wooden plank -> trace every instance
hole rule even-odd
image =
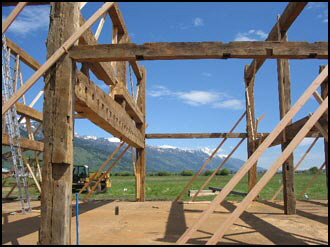
[[[15,55],[19,55],[21,60],[22,61],[27,65],[33,69],[36,70],[38,70],[41,66],[39,63],[26,52],[16,44],[8,38],[6,38],[6,41],[7,45],[10,49],[11,53]]]
[[[209,240],[206,244],[216,244],[220,238],[222,238],[225,233],[240,216],[244,211],[251,203],[253,199],[266,185],[270,180],[276,173],[279,168],[299,144],[315,123],[322,115],[328,107],[328,98],[325,98],[326,103],[322,103],[318,108],[313,114],[296,136],[287,146],[280,156],[276,160],[264,175],[260,179],[254,188],[242,201],[231,214],[223,223]],[[290,110],[286,115],[289,115]],[[218,196],[221,194],[220,192]]]
[[[325,165],[325,161],[319,168],[317,172],[316,173],[307,184],[307,185],[304,190],[300,193],[300,196],[303,196],[306,192],[309,189],[316,179],[321,173],[326,164]]]
[[[311,116],[307,116],[305,117],[300,119],[291,124],[290,124],[285,128],[286,132],[286,139],[290,140],[294,138],[294,137],[305,123],[307,122],[310,117]],[[319,132],[317,128],[315,127],[314,126],[306,136],[307,137],[317,137],[319,134]],[[284,142],[283,137],[282,135],[279,135],[274,141],[271,145],[271,147],[282,143]],[[326,120],[322,117],[319,121],[322,125],[325,124],[326,124]]]
[[[211,161],[214,156],[220,149],[222,145],[226,142],[227,138],[224,138],[214,150],[209,156],[207,160],[205,160],[205,161],[200,168],[194,175],[191,179],[186,185],[183,189],[178,195],[174,201],[175,202],[177,202],[187,190],[191,185],[197,178],[201,173],[209,162]],[[236,122],[232,128],[231,128],[230,132],[232,132],[242,120],[246,113],[245,111]]]
[[[123,156],[129,148],[131,146],[127,145],[126,147],[116,159],[98,179],[94,185],[91,189],[87,194],[83,200],[86,201],[87,201],[91,194],[92,193],[93,193],[101,181],[114,167]]]
[[[88,65],[92,71],[99,80],[103,80],[107,85],[115,85],[117,82],[115,77],[114,72],[110,63],[102,62],[98,63],[94,63]],[[90,30],[91,29],[87,29],[85,33],[79,38],[79,44],[91,45],[95,45],[98,44],[98,41]],[[82,26],[86,23],[85,19],[81,16],[80,17],[80,25]]]
[[[245,196],[249,193],[243,192],[232,191],[228,194],[238,195],[243,196]],[[215,191],[221,191],[222,189],[223,188],[209,187],[210,190]]]
[[[15,8],[12,11],[6,19],[2,24],[2,35],[8,29],[11,24],[15,19],[18,15],[23,9],[26,6],[27,2],[19,2]]]
[[[44,143],[39,141],[35,141],[25,138],[21,138],[19,139],[20,145],[20,147],[23,149],[38,151],[43,151],[44,149]],[[9,138],[8,134],[2,133],[2,145],[9,146],[10,146]]]
[[[324,150],[325,160],[326,178],[326,187],[328,191],[328,141],[326,140],[324,140]],[[328,95],[328,77],[326,77],[324,81],[321,85],[321,95],[322,99],[325,99]],[[322,65],[319,68],[319,73],[323,72],[322,71],[325,67],[326,66]],[[327,197],[328,199],[328,194],[330,193],[327,193]]]
[[[200,192],[202,190],[208,185],[213,178],[220,170],[229,159],[232,155],[237,149],[245,139],[246,138],[242,138],[238,144],[236,144],[236,145],[226,157],[218,166],[212,173],[208,178],[203,184],[195,195],[192,199],[192,201],[194,201]]]
[[[69,49],[79,37],[82,33],[83,28],[79,28],[79,17],[80,11],[78,2],[52,2],[51,6],[49,30],[47,41],[47,62],[37,72],[45,65],[54,66],[49,69],[45,69],[45,80],[43,113],[43,127],[45,148],[43,155],[42,178],[43,176],[41,199],[41,211],[40,232],[39,237],[41,245],[71,245],[72,191],[73,151],[73,141],[74,135],[73,131],[74,123],[73,115],[74,109],[74,86],[76,79],[76,66],[74,62],[68,55],[64,55],[65,49]],[[60,61],[57,60],[61,57]]]
[[[143,139],[144,143],[144,147],[142,148],[137,148],[136,151],[135,179],[136,191],[136,201],[142,202],[145,201],[146,197],[146,155],[145,142],[145,138]],[[146,124],[145,118],[146,114],[146,71],[145,67],[141,67],[142,75],[142,79],[138,80],[139,88],[139,94],[137,98],[137,105],[140,109],[143,115],[143,123],[139,124],[138,122],[137,127],[139,128],[140,132],[143,136],[144,138],[145,134]]]
[[[279,40],[279,33],[284,37],[288,30],[295,20],[299,15],[307,4],[309,2],[289,2],[287,6],[283,12],[280,16],[279,20],[275,24],[272,29],[269,33],[267,39],[266,37],[266,41],[275,41]],[[250,81],[255,74],[263,64],[265,60],[266,59],[260,58],[262,59],[254,59],[250,65],[247,70],[245,80]],[[280,32],[278,32],[278,27],[280,28]]]
[[[40,194],[41,192],[41,188],[38,181],[35,176],[30,166],[30,165],[26,159],[24,155],[22,157],[25,164],[28,169],[30,174],[31,174],[32,177],[39,192]]]
[[[61,47],[59,47],[57,51],[53,53],[53,55],[48,58],[46,62],[27,80],[23,87],[22,87],[16,92],[12,96],[2,107],[2,115],[4,115],[9,108],[29,89],[54,63],[68,51],[68,50],[79,38],[94,22],[112,6],[113,2],[107,2],[89,18],[89,20],[74,33],[63,43]]]
[[[245,138],[247,137],[247,133],[229,132],[223,132],[221,133],[153,133],[147,134],[144,136],[148,139],[181,139],[200,138]],[[264,138],[270,133],[257,133],[257,138]]]
[[[77,70],[78,81],[75,86],[75,92],[76,100],[75,109],[80,115],[84,116],[101,128],[124,141],[130,145],[136,147],[144,147],[144,137],[134,124],[132,119],[128,115],[123,108],[108,95],[105,93],[91,81],[81,72]]]
[[[278,59],[277,62],[278,86],[279,104],[280,119],[282,119],[289,110],[291,105],[291,87],[290,76],[289,61],[286,59]],[[286,161],[282,165],[283,198],[284,202],[284,213],[288,215],[296,214],[296,202],[294,190],[294,160],[293,153],[291,153]],[[287,132],[285,128],[282,132],[283,141],[281,144],[281,148],[283,152],[289,143],[290,139],[286,139]],[[287,42],[286,34],[282,39],[283,41]],[[288,123],[291,124],[292,120]],[[281,36],[278,37],[281,39]]]
[[[315,138],[311,145],[308,148],[305,152],[304,154],[296,165],[295,164],[294,171],[296,171],[297,170],[302,162],[310,151],[315,144],[319,138],[318,136],[317,138]],[[280,192],[281,192],[283,188],[283,184],[281,184],[281,185],[277,191],[275,192],[273,196],[270,200],[271,201],[275,200]]]
[[[245,66],[244,69],[244,76],[246,107],[247,114],[246,115],[246,120],[247,142],[247,154],[248,158],[253,154],[257,147],[256,138],[257,129],[256,128],[255,110],[254,95],[254,77],[252,80],[248,81],[245,79],[245,75],[247,70],[247,66]],[[248,176],[248,189],[249,191],[254,187],[257,182],[257,161],[251,168],[249,171]]]
[[[198,196],[202,196],[215,195],[219,193],[220,192],[212,190],[208,189],[210,190],[201,190],[199,194],[198,195]],[[188,196],[191,197],[195,196],[197,194],[195,193],[199,191],[197,190],[189,190],[188,192]],[[180,202],[182,202],[181,200]]]
[[[18,102],[16,104],[16,109],[17,113],[39,122],[42,122],[43,120],[43,113],[36,110],[31,107]]]
[[[78,193],[79,195],[94,181],[97,176],[101,174],[102,170],[113,158],[118,152],[123,145],[124,143],[125,142],[121,142],[119,146],[117,147],[116,148],[108,157],[101,165],[98,169],[96,173],[95,172],[89,181],[90,182],[85,183],[83,187],[82,187]]]
[[[320,132],[324,138],[326,142],[327,141],[328,143],[328,133],[326,129],[318,122],[317,123],[316,121],[315,126]]]
[[[94,36],[95,36],[95,38],[97,41],[101,32],[102,31],[106,16],[106,14],[107,13],[103,14],[100,21],[97,29]]]
[[[99,62],[122,61],[149,60],[163,60],[186,59],[205,59],[250,58],[270,58],[275,59],[279,58],[292,59],[328,59],[328,42],[317,42],[313,43],[303,42],[286,42],[264,41],[235,41],[230,43],[214,42],[162,42],[146,43],[139,45],[133,43],[121,44],[84,45],[80,45],[72,48],[69,52],[70,56],[80,62]]]
[[[249,170],[251,167],[266,150],[269,146],[291,120],[294,116],[301,108],[307,101],[313,93],[324,80],[328,74],[328,66],[323,70],[305,91],[284,117],[281,120],[273,130],[267,137],[259,146],[257,149],[241,168],[226,185],[222,191],[215,198],[208,209],[205,210],[195,224],[186,230],[184,234],[178,239],[177,244],[183,244],[187,242],[190,237],[200,226],[208,217],[222,201],[223,201],[230,191],[232,191],[237,184]],[[258,189],[257,184],[249,194]],[[325,105],[325,100],[319,108]],[[297,134],[295,138],[297,138]]]

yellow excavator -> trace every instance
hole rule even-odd
[[[89,182],[91,181],[93,176],[94,176],[94,173],[89,173],[89,167],[86,165],[75,165],[73,169],[73,173],[72,190],[75,191],[79,190],[78,191],[82,188],[83,188],[84,184]],[[98,192],[106,192],[107,188],[111,188],[110,176],[111,175],[107,174],[101,179],[101,181],[98,185],[95,191]],[[94,185],[95,185],[98,180],[99,177],[105,173],[101,173],[93,179],[93,180],[87,188],[86,189],[88,193]]]

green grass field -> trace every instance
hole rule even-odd
[[[192,177],[190,176],[147,176],[146,181],[146,200],[174,200]],[[111,176],[111,186],[106,193],[93,194],[90,198],[93,199],[108,199],[131,200],[135,200],[135,180],[134,176]],[[315,181],[313,185],[308,189],[307,193],[310,199],[327,199],[326,178],[325,174],[321,174]],[[260,198],[269,200],[282,183],[282,174],[276,174],[262,191],[260,194]],[[313,176],[312,174],[302,174],[295,174],[295,190],[297,199],[303,199],[300,194]],[[231,179],[233,175],[229,175],[227,176],[215,176],[209,185],[204,189],[208,189],[208,186],[218,187],[223,188],[227,182]],[[235,188],[234,191],[247,192],[247,176],[245,176]],[[205,176],[199,176],[189,189],[195,190],[199,189],[203,182],[209,177]],[[37,189],[33,187],[29,189],[31,198],[37,198],[39,194],[38,194]],[[238,201],[244,197],[236,195],[230,195],[225,199]],[[5,197],[10,188],[5,184],[2,190],[2,197]],[[196,199],[199,200],[212,200],[213,196],[201,196]],[[182,199],[185,200],[190,200],[186,192]],[[17,190],[16,188],[10,197],[17,196]],[[11,178],[6,182],[15,182],[15,179]],[[84,192],[80,197],[80,199],[84,199],[85,195]],[[278,199],[282,199],[282,193],[280,193]],[[257,176],[259,180],[261,175]],[[32,179],[28,179],[32,182]]]

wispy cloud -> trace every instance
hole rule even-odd
[[[196,17],[195,19],[194,17],[193,23],[194,27],[204,26],[204,20],[202,18],[198,17]]]
[[[200,27],[204,26],[204,20],[200,17],[196,17],[194,18],[193,18],[191,23],[183,22],[181,22],[175,25],[171,25],[170,27],[173,28],[178,28],[182,30],[184,30],[194,28]]]
[[[234,110],[238,110],[243,109],[243,103],[241,100],[233,98],[233,97],[225,93],[221,92],[213,91],[208,91],[194,90],[183,92],[185,91],[173,91],[161,85],[156,85],[153,90],[148,90],[148,95],[154,97],[161,97],[165,96],[174,98],[179,100],[186,104],[193,106],[203,106],[201,105],[208,106],[214,108],[230,109]]]
[[[212,77],[212,74],[207,72],[203,72],[202,75],[208,77]]]
[[[311,11],[313,11],[317,13],[317,18],[322,19],[320,20],[324,23],[328,23],[328,3],[324,2],[309,2],[307,6],[307,9]]]
[[[254,41],[263,40],[267,38],[268,34],[261,30],[250,29],[249,31],[240,33],[242,32],[237,33],[234,41]]]
[[[8,32],[11,32],[17,35],[25,36],[29,33],[38,31],[43,30],[47,30],[49,25],[49,17],[50,7],[48,6],[28,6],[23,9],[23,10],[11,25],[8,30]],[[8,16],[4,16],[3,15],[2,20],[3,22],[7,17]]]

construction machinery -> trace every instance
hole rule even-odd
[[[75,165],[73,171],[72,191],[80,190],[83,187],[85,183],[89,183],[92,179],[92,181],[86,188],[87,192],[89,192],[103,174],[104,173],[97,174],[95,177],[94,173],[89,173],[89,167],[86,165]],[[109,174],[106,174],[101,180],[96,189],[96,192],[104,192],[109,188],[111,187],[110,176]]]

